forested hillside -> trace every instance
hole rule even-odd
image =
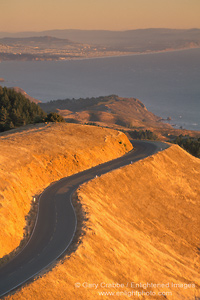
[[[0,132],[4,131],[24,125],[32,123],[45,121],[46,114],[38,105],[32,102],[20,93],[17,93],[14,89],[5,87],[3,89],[0,85]]]

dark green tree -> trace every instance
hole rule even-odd
[[[60,115],[55,112],[52,112],[48,114],[46,118],[46,122],[65,122],[64,118]]]
[[[187,151],[194,156],[200,158],[200,138],[195,138],[187,136],[180,135],[173,141],[172,142],[176,144],[177,144],[185,150]]]
[[[2,106],[0,110],[0,122],[3,124],[7,122],[9,117],[9,115],[6,108],[3,106]]]
[[[4,131],[13,128],[32,123],[34,123],[35,117],[38,116],[44,121],[46,114],[38,105],[32,102],[21,94],[14,91],[14,89],[4,87],[4,88],[0,87],[0,131]]]

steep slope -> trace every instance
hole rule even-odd
[[[0,135],[0,146],[1,150],[0,157],[0,166],[1,170],[0,177],[0,257],[7,254],[18,246],[24,234],[24,228],[26,224],[25,217],[28,213],[33,203],[33,196],[37,197],[40,192],[53,181],[80,171],[120,156],[132,149],[132,145],[124,134],[116,131],[94,127],[69,124],[42,124],[34,125],[20,129],[10,131]],[[27,228],[27,233],[30,228]]]
[[[200,196],[199,182],[200,178],[200,161],[187,153],[177,146],[172,146],[166,150],[144,160],[123,168],[114,171],[83,185],[78,191],[78,198],[81,202],[86,213],[80,241],[77,250],[61,264],[52,271],[23,289],[8,299],[96,299],[129,299],[162,299],[179,300],[198,299],[200,292],[199,260]]]

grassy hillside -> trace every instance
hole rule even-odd
[[[144,104],[140,100],[133,98],[123,98],[116,95],[112,95],[108,96],[105,96],[93,98],[56,100],[45,103],[40,103],[41,108],[46,112],[54,111],[57,112],[65,118],[66,122],[93,124],[111,128],[124,130],[128,133],[137,130],[149,130],[155,133],[160,140],[166,140],[173,139],[180,134],[198,138],[200,135],[200,131],[195,131],[179,129],[175,129],[169,124],[162,122],[161,118],[148,111]]]
[[[200,298],[200,279],[199,238],[200,190],[199,186],[200,176],[200,161],[177,146],[173,145],[166,150],[144,160],[104,175],[80,187],[78,191],[78,200],[73,200],[81,202],[85,215],[79,213],[79,221],[82,217],[84,225],[81,230],[79,222],[80,237],[76,251],[62,263],[47,274],[7,299],[19,300],[24,299],[32,300],[39,299],[120,299],[144,299],[195,300]],[[119,287],[113,285],[117,283],[124,285]],[[147,288],[147,283],[155,285]],[[140,297],[135,293],[144,293]],[[113,293],[112,295],[99,293]],[[155,294],[146,296],[150,292]]]
[[[28,213],[33,203],[33,196],[37,196],[42,190],[52,182],[64,177],[120,156],[130,150],[132,146],[126,136],[122,133],[115,131],[94,127],[71,124],[42,124],[37,125],[31,125],[0,134],[0,167],[1,169],[0,176],[0,258],[15,249],[19,244],[24,234],[30,233],[30,227],[24,233],[24,228],[26,225],[25,217]]]
[[[148,111],[142,102],[137,99],[133,98],[124,98],[114,95],[110,95],[110,96],[72,100],[68,99],[64,100],[58,100],[52,101],[45,103],[40,103],[41,108],[48,113],[48,112],[53,111],[58,111],[66,120],[72,121],[72,120],[83,123],[86,122],[95,122],[98,124],[102,124],[110,126],[115,125],[119,126],[132,128],[139,127],[145,127],[150,126],[159,127],[167,129],[172,127],[168,124],[162,123],[161,118]]]

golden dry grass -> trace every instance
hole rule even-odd
[[[18,246],[23,236],[25,224],[25,217],[28,213],[30,209],[33,196],[40,193],[44,188],[54,181],[106,161],[121,156],[133,147],[125,135],[117,131],[88,126],[69,124],[42,124],[29,126],[21,129],[11,131],[0,135],[0,215],[0,257],[9,253]]]
[[[88,220],[85,224],[85,233],[82,237],[81,242],[76,252],[50,272],[17,293],[7,298],[19,300],[52,299],[129,299],[168,299],[172,300],[195,299],[200,296],[199,291],[200,281],[199,240],[200,190],[199,186],[200,174],[200,160],[188,154],[179,147],[174,145],[168,149],[144,160],[123,168],[114,171],[81,186],[77,193],[87,214]],[[162,287],[137,288],[130,283],[166,284]],[[142,292],[155,292],[155,296],[139,296],[132,294],[137,291]],[[115,288],[105,287],[103,283],[107,284],[114,283],[125,284],[125,287]],[[98,292],[113,292],[122,294],[111,296],[100,296]],[[158,296],[158,292],[167,293],[166,297]],[[89,286],[85,284],[99,284],[96,290],[94,285]],[[172,283],[182,285],[178,287],[172,287]],[[76,283],[80,283],[80,287],[76,287]]]
[[[116,96],[111,96],[103,98],[102,102],[87,107],[87,103],[81,111],[76,111],[79,109],[75,106],[72,110],[61,108],[63,109],[57,109],[58,113],[60,114],[67,120],[73,119],[81,123],[94,122],[99,125],[104,127],[109,126],[109,128],[125,130],[128,132],[132,130],[149,130],[153,132],[157,135],[159,140],[168,140],[182,134],[183,135],[187,135],[198,138],[200,135],[200,131],[196,131],[183,129],[174,128],[171,124],[173,124],[173,121],[166,123],[161,121],[161,118],[156,116],[152,112],[148,111],[142,102],[137,99],[133,98],[124,98]],[[57,106],[50,106],[53,104],[46,104],[43,108],[48,111],[55,108]],[[84,100],[80,101],[83,106]],[[68,107],[69,103],[65,105]]]
[[[161,118],[148,111],[142,102],[137,99],[133,98],[124,98],[116,96],[110,96],[92,106],[88,106],[83,107],[81,111],[76,111],[77,109],[76,107],[72,112],[68,108],[56,109],[64,118],[73,118],[82,123],[92,121],[96,122],[101,125],[101,124],[106,125],[113,126],[115,125],[125,127],[149,127],[149,126],[167,130],[172,128],[169,124],[163,123],[160,120]],[[45,110],[49,110],[52,104],[49,104],[49,109],[47,103],[44,107]],[[92,114],[92,119],[90,118]],[[84,100],[81,102],[84,103]]]

